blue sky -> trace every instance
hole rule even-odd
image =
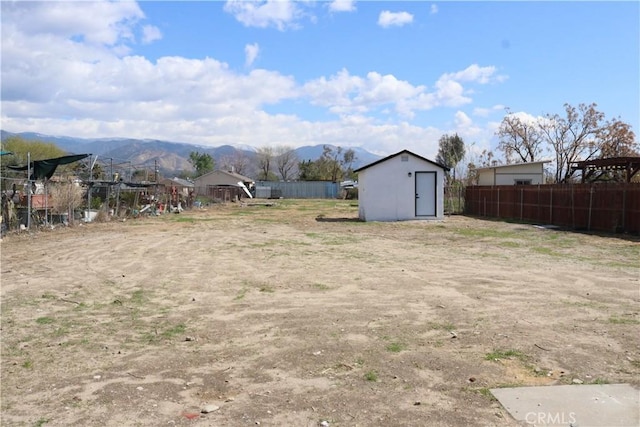
[[[339,1],[258,1],[108,2],[2,2],[2,129],[91,138],[114,137],[150,138],[212,146],[227,144],[260,146],[333,144],[345,147],[358,146],[385,156],[406,148],[429,158],[435,157],[438,139],[444,134],[459,133],[473,152],[496,148],[495,132],[507,109],[531,119],[548,114],[563,113],[565,104],[596,103],[607,119],[620,118],[638,132],[640,110],[640,2],[429,2]]]

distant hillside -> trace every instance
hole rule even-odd
[[[18,136],[24,139],[53,143],[67,152],[76,154],[87,153],[97,156],[103,161],[109,160],[115,163],[129,162],[133,165],[157,166],[160,173],[166,176],[176,176],[185,171],[193,171],[188,159],[191,152],[207,153],[213,157],[217,165],[221,165],[235,158],[244,157],[249,165],[243,173],[251,178],[257,174],[255,163],[256,148],[245,145],[241,146],[225,145],[217,147],[205,147],[200,145],[166,141],[116,138],[87,139],[63,136],[53,136],[30,132],[18,133],[12,133],[1,130],[0,137],[3,141],[9,136]],[[323,152],[323,145],[299,147],[295,150],[299,160],[317,160]],[[355,168],[365,165],[381,158],[359,147],[351,147],[356,154]]]

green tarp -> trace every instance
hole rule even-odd
[[[71,155],[55,158],[43,160],[39,160],[31,162],[31,173],[30,180],[49,179],[53,176],[58,165],[62,165],[72,163],[83,159],[91,155],[89,154],[81,154],[77,155]],[[30,168],[27,165],[23,166],[8,166],[9,169],[20,171],[26,171]]]

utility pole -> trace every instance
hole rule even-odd
[[[27,218],[27,230],[30,230],[31,222],[31,206],[32,202],[31,195],[31,167],[30,152],[27,153],[28,162],[27,160],[28,166],[28,173],[27,177],[28,177],[27,183],[28,181],[27,198],[28,207]]]
[[[154,160],[154,202],[158,202],[157,201],[158,184],[157,179],[158,175],[157,160]]]
[[[110,210],[110,201],[111,189],[114,182],[113,169],[113,158],[110,158],[110,178],[108,186],[107,197],[107,214],[109,214]]]

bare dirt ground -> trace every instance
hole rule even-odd
[[[357,223],[357,207],[348,201],[281,201],[272,206],[231,204],[149,218],[84,225],[50,231],[7,236],[1,243],[1,425],[169,426],[513,426],[518,425],[489,393],[493,387],[582,383],[640,383],[640,243],[634,237],[589,235],[457,216],[434,222]]]

